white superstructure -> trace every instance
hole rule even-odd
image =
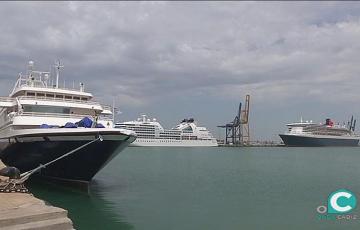
[[[121,128],[135,131],[137,135],[137,139],[130,145],[135,146],[202,146],[218,146],[216,139],[212,136],[210,132],[204,127],[197,126],[193,119],[185,119],[179,124],[175,128],[167,130],[163,128],[159,122],[155,119],[148,119],[146,115],[142,115],[142,117],[134,121],[123,122],[121,123],[116,123],[115,128]]]
[[[314,123],[311,121],[303,121],[291,123],[286,125],[288,128],[287,132],[284,134],[291,135],[299,135],[315,137],[333,137],[335,136],[340,138],[342,137],[346,138],[350,137],[355,139],[358,138],[354,133],[354,130],[353,130],[345,125],[335,124],[330,120],[332,119],[327,119],[326,123],[324,124],[319,123],[321,124]]]
[[[112,108],[109,106],[105,106],[93,100],[93,95],[84,91],[84,84],[80,84],[80,89],[70,89],[60,88],[58,83],[50,84],[50,73],[32,70],[34,66],[33,62],[29,62],[29,66],[28,73],[24,75],[20,73],[15,85],[9,97],[0,97],[0,137],[14,130],[36,128],[43,124],[48,124],[54,126],[63,126],[69,122],[75,123],[85,117],[92,118],[105,127],[109,128],[113,128],[113,121]],[[59,68],[57,68],[57,73],[56,82],[58,82],[59,72]]]

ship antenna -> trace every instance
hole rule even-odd
[[[32,73],[34,66],[34,61],[29,61],[28,66],[28,74],[30,75]]]
[[[356,119],[355,118],[354,123],[352,127],[352,131],[355,132],[356,123]]]
[[[350,128],[348,129],[352,130],[353,124],[353,115],[352,115],[350,123]]]
[[[115,97],[113,97],[112,111],[113,121],[113,126],[115,123]]]
[[[62,68],[65,66],[61,65],[60,60],[58,60],[57,63],[56,62],[54,66],[56,70],[56,88],[59,88],[59,78],[60,68]]]

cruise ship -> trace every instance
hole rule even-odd
[[[12,91],[8,97],[0,97],[0,159],[8,166],[16,167],[23,173],[31,171],[40,165],[44,165],[55,160],[51,165],[41,169],[37,174],[43,177],[76,182],[89,182],[99,170],[103,167],[124,148],[136,139],[136,135],[133,131],[113,128],[113,109],[109,106],[102,105],[94,100],[92,94],[85,91],[84,84],[80,84],[79,88],[68,89],[59,86],[59,71],[62,66],[59,62],[55,67],[56,78],[52,78],[50,72],[34,71],[34,62],[30,61],[26,74],[20,74]],[[56,160],[63,156],[63,159]]]
[[[281,134],[279,135],[283,141],[286,146],[358,146],[359,141],[360,137],[354,133],[355,129],[356,121],[351,118],[351,122],[348,122],[348,126],[336,124],[330,119],[326,119],[325,124],[319,124],[307,121],[303,121],[287,124],[288,130],[285,134]]]
[[[143,116],[134,121],[130,121],[121,123],[116,123],[115,127],[118,128],[131,130],[135,131],[137,135],[137,139],[130,146],[176,146],[183,147],[206,146],[219,146],[216,140],[206,128],[204,127],[197,126],[193,118],[185,119],[179,124],[175,128],[167,130],[163,128],[159,122],[155,119],[150,119],[145,115],[141,115]]]

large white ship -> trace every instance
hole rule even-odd
[[[351,118],[351,122],[348,122],[348,126],[336,124],[330,119],[326,119],[326,124],[319,124],[315,123],[306,121],[306,122],[303,121],[287,124],[288,130],[285,134],[278,134],[281,138],[286,146],[358,146],[360,137],[354,133],[355,129],[356,121]]]
[[[134,121],[130,121],[116,124],[115,127],[118,128],[126,129],[135,131],[137,135],[137,139],[130,145],[135,146],[179,146],[183,147],[206,146],[219,146],[216,140],[206,128],[204,127],[197,126],[196,122],[192,119],[185,119],[179,124],[174,128],[167,130],[163,128],[159,122],[155,119],[148,119],[146,115],[142,115],[142,117]]]
[[[76,182],[89,182],[93,176],[124,148],[130,144],[136,137],[134,131],[113,128],[113,116],[111,107],[102,105],[94,100],[91,93],[85,92],[83,83],[79,89],[66,89],[59,86],[59,76],[60,62],[56,67],[57,72],[56,79],[50,77],[50,72],[34,71],[34,62],[29,62],[28,74],[20,74],[14,88],[8,97],[0,97],[0,158],[6,165],[16,167],[23,173],[45,164],[65,155],[69,152],[76,150],[72,155],[65,157],[40,171],[41,176]],[[56,80],[53,85],[51,79]]]

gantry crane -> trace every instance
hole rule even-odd
[[[232,122],[228,123],[227,124],[218,126],[218,127],[223,128],[225,128],[225,144],[242,145],[249,145],[250,143],[250,135],[249,122],[250,100],[250,95],[246,95],[245,102],[245,107],[242,111],[242,103],[240,102],[237,115]]]

